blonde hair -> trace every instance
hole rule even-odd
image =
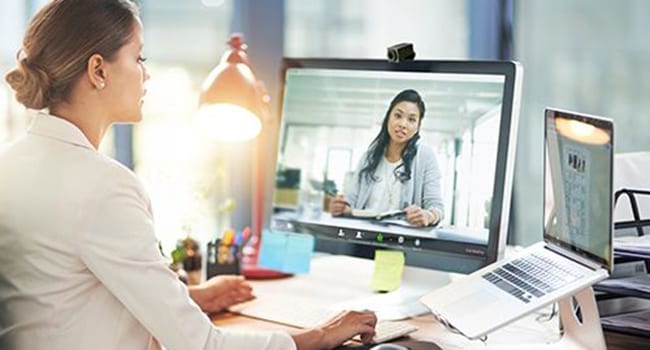
[[[38,110],[50,107],[67,99],[75,82],[86,71],[89,58],[95,54],[99,54],[106,60],[111,61],[119,49],[130,40],[138,14],[138,8],[129,0],[52,0],[34,15],[25,34],[22,47],[17,54],[18,66],[7,73],[5,78],[15,93],[17,101],[29,108]]]

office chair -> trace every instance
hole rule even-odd
[[[650,152],[636,152],[632,153],[626,153],[616,154],[614,160],[614,173],[613,184],[615,203],[613,216],[614,228],[614,233],[616,237],[632,235],[644,236],[646,229],[650,229]]]
[[[650,233],[650,152],[627,153],[616,154],[614,158],[614,176],[613,180],[614,198],[614,211],[613,215],[614,227],[614,237],[634,240],[634,236],[641,237]],[[646,309],[650,296],[645,293],[642,288],[620,288],[610,282],[629,280],[645,281],[646,277],[642,276],[644,272],[650,270],[650,260],[636,257],[620,256],[615,256],[615,268],[614,276],[594,286],[602,320],[609,314],[613,315]],[[629,262],[628,269],[632,267],[640,272],[629,271],[622,276],[620,266]],[[613,328],[603,325],[604,328],[610,331],[629,333],[628,331]],[[619,270],[615,269],[618,264]],[[645,261],[645,271],[643,267]]]

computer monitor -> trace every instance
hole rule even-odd
[[[404,250],[407,264],[447,271],[468,273],[493,262],[503,255],[508,227],[522,71],[517,63],[501,61],[429,61],[419,60],[396,63],[381,60],[284,58],[282,71],[281,123],[273,204],[272,227],[316,236],[316,250],[369,258],[373,258],[375,249]],[[380,132],[393,98],[403,91],[411,89],[423,99],[425,109],[424,116],[419,123],[419,138],[409,174],[393,192],[401,194],[399,209],[413,204],[438,206],[435,213],[442,214],[442,219],[436,226],[414,227],[403,217],[379,218],[368,206],[368,201],[381,201],[378,190],[359,189],[361,181],[381,181],[377,164],[373,177],[361,178],[358,171],[366,165],[369,146]],[[334,216],[328,211],[334,192],[356,200],[354,215]],[[393,172],[402,176],[405,165]],[[383,195],[392,191],[387,184]]]

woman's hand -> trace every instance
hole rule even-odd
[[[422,227],[431,225],[437,223],[439,219],[435,211],[431,211],[425,210],[415,205],[411,205],[404,209],[406,216],[406,220],[412,225],[418,227]]]
[[[333,216],[350,215],[352,211],[352,208],[343,195],[337,195],[330,200],[329,210],[331,215]]]
[[[233,305],[243,302],[251,300],[255,298],[252,292],[252,287],[245,280],[243,276],[227,275],[220,275],[214,277],[199,285],[190,287],[190,296],[205,313],[210,313],[222,311]]]
[[[375,333],[374,329],[377,322],[376,315],[372,312],[345,311],[336,316],[322,325],[313,329],[298,333],[292,335],[298,350],[332,349],[359,335],[361,340],[364,344],[369,344]]]

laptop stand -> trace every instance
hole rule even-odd
[[[488,346],[488,349],[498,350],[513,349],[528,349],[551,350],[555,349],[572,350],[607,350],[606,346],[593,290],[590,286],[572,295],[559,300],[559,312],[560,322],[563,328],[563,333],[561,337],[557,342],[548,344],[521,344]],[[579,306],[582,321],[579,320],[574,310],[574,306]],[[578,305],[573,302],[574,298]]]

